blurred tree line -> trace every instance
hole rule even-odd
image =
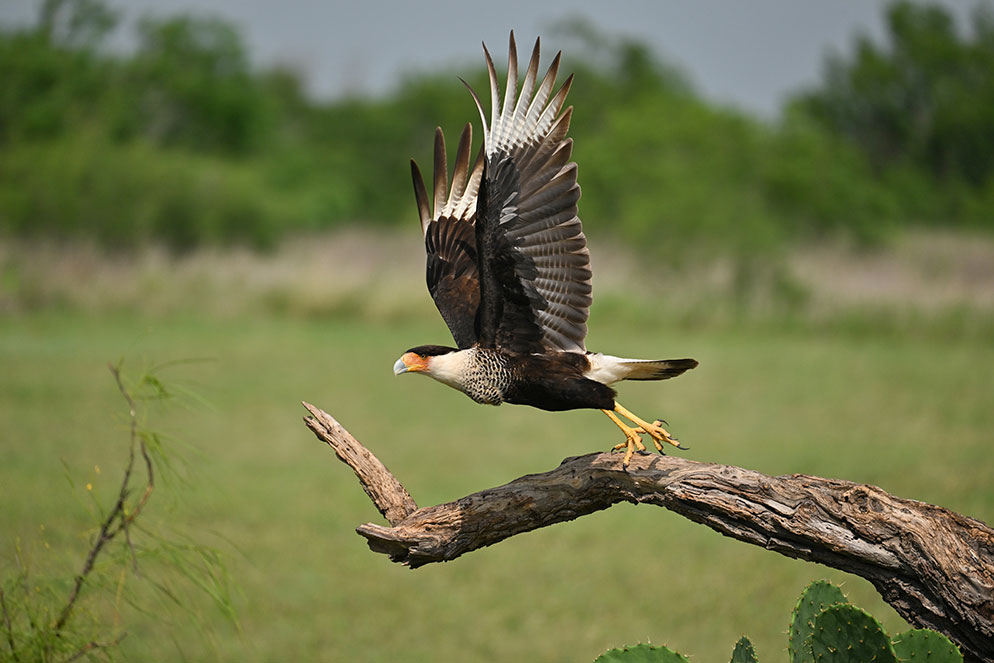
[[[463,123],[478,116],[456,74],[486,94],[484,68],[411,75],[386,97],[317,101],[307,96],[301,76],[289,69],[253,70],[238,31],[220,19],[184,15],[140,20],[135,51],[124,56],[106,45],[120,17],[99,0],[43,0],[35,26],[0,31],[0,233],[10,236],[95,239],[110,247],[127,247],[155,240],[181,251],[207,242],[268,247],[285,234],[353,224],[415,224],[407,160],[412,155],[429,168],[432,130],[440,124],[453,141]],[[602,36],[586,22],[566,22],[557,31],[568,47],[563,70],[577,73],[569,100],[576,106],[573,123],[588,233],[665,247],[703,245],[742,254],[764,253],[789,241],[842,233],[862,243],[880,242],[897,228],[917,224],[994,229],[994,17],[979,10],[963,32],[943,8],[900,1],[887,9],[888,41],[882,45],[858,36],[852,55],[829,57],[821,86],[792,99],[777,122],[764,122],[703,100],[680,73],[660,62],[644,43]]]

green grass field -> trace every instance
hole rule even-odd
[[[700,660],[726,661],[738,636],[751,635],[762,661],[786,661],[786,627],[795,598],[809,579],[825,577],[842,583],[851,600],[876,614],[892,632],[903,622],[858,578],[733,541],[656,507],[626,505],[515,538],[448,563],[411,571],[368,551],[353,527],[380,518],[351,474],[301,423],[303,399],[331,412],[388,465],[421,505],[433,504],[556,466],[566,456],[607,449],[620,434],[599,412],[551,413],[510,406],[489,409],[423,377],[391,375],[391,363],[410,345],[448,340],[443,325],[428,316],[393,320],[346,317],[96,314],[52,310],[14,315],[0,321],[0,482],[0,561],[5,576],[12,570],[14,542],[19,541],[34,574],[71,577],[82,563],[90,525],[85,483],[104,504],[113,497],[126,451],[125,407],[104,364],[123,356],[134,371],[145,362],[207,357],[204,363],[176,366],[163,374],[199,392],[211,405],[153,410],[153,425],[194,447],[186,481],[160,482],[147,516],[151,522],[171,524],[226,552],[240,628],[233,626],[199,593],[187,602],[195,620],[173,603],[148,598],[143,612],[123,604],[115,617],[129,634],[120,644],[121,660],[334,661],[589,661],[609,647],[644,641],[667,644]],[[644,416],[664,416],[696,459],[740,465],[773,474],[800,472],[872,483],[898,495],[936,503],[989,522],[994,521],[994,345],[987,340],[866,332],[845,334],[754,326],[679,326],[629,322],[622,307],[593,312],[589,347],[634,357],[694,356],[700,368],[672,382],[621,384],[622,402]]]

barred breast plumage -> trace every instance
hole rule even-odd
[[[464,392],[476,402],[493,405],[500,405],[504,400],[505,394],[512,381],[513,376],[508,369],[507,357],[498,351],[479,348],[473,348],[470,352],[465,379]]]

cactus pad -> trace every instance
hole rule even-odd
[[[794,609],[789,632],[788,649],[791,663],[963,663],[962,653],[945,635],[926,629],[913,629],[890,639],[878,621],[866,612],[849,604],[839,588],[825,581],[814,581],[802,593]],[[689,663],[687,658],[665,647],[641,644],[605,652],[593,663]],[[731,663],[759,663],[750,639],[743,635],[736,644],[732,654]]]
[[[754,648],[751,642],[746,636],[742,636],[736,644],[731,657],[731,663],[758,663]]]
[[[889,638],[878,621],[866,612],[852,605],[832,605],[817,615],[814,621],[814,630],[807,640],[815,663],[897,663],[897,658]]]
[[[962,663],[963,659],[962,655],[956,646],[943,634],[926,629],[915,629],[893,636],[893,646],[899,660],[903,663]]]
[[[838,587],[824,580],[811,582],[801,594],[794,609],[790,626],[788,644],[789,660],[793,663],[811,663],[813,659],[810,650],[805,647],[805,643],[814,628],[814,619],[822,611],[831,605],[848,603],[845,597]]]
[[[689,663],[687,658],[665,647],[659,647],[646,644],[640,644],[635,646],[609,650],[597,658],[593,663]]]

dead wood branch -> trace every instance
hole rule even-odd
[[[726,535],[792,557],[817,562],[867,578],[908,623],[941,631],[958,643],[968,658],[994,662],[994,531],[981,522],[937,506],[893,496],[874,486],[804,475],[773,477],[742,468],[689,460],[674,456],[636,455],[624,472],[620,454],[601,453],[566,459],[556,470],[522,477],[503,486],[485,490],[445,504],[418,509],[405,489],[385,467],[326,413],[305,403],[314,417],[305,417],[306,424],[348,464],[391,527],[368,523],[356,528],[372,549],[413,568],[433,562],[447,561],[526,531],[577,518],[623,501],[659,505]]]
[[[366,493],[380,512],[392,526],[398,524],[419,508],[403,486],[371,452],[362,445],[330,415],[304,401],[303,406],[314,416],[304,418],[306,424],[318,438],[326,442],[335,452],[340,460],[352,468]]]

